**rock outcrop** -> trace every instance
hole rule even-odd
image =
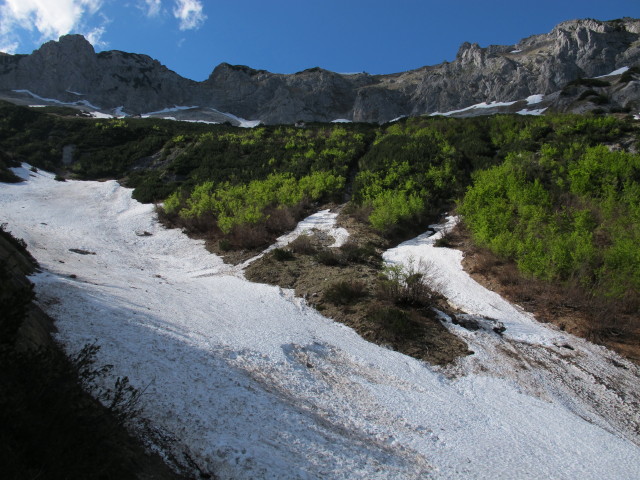
[[[384,122],[400,116],[453,111],[482,102],[505,102],[521,100],[535,94],[545,94],[558,101],[544,106],[566,111],[573,108],[566,91],[562,99],[559,93],[570,81],[604,75],[622,67],[640,66],[640,19],[626,18],[612,21],[578,20],[565,22],[555,27],[550,33],[528,37],[514,45],[481,47],[474,43],[463,43],[454,61],[391,75],[340,74],[314,67],[294,74],[278,74],[224,63],[216,67],[208,79],[200,83],[186,79],[147,56],[116,51],[94,52],[93,47],[81,36],[69,35],[45,44],[30,55],[0,55],[0,91],[27,90],[39,96],[79,105],[90,104],[107,111],[122,107],[128,114],[137,114],[179,105],[198,106],[193,115],[207,116],[205,111],[226,112],[243,118],[271,123],[292,123],[296,121],[329,121],[341,118],[355,121]],[[634,76],[623,87],[605,93],[610,109],[640,110],[640,86]]]

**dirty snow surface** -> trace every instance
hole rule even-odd
[[[127,375],[132,383],[145,391],[139,432],[169,456],[225,479],[273,478],[284,479],[513,479],[640,479],[640,449],[638,445],[638,368],[610,352],[535,322],[530,316],[472,282],[460,268],[460,252],[432,247],[433,237],[422,236],[387,253],[387,260],[405,263],[424,259],[441,277],[443,290],[462,311],[455,324],[443,315],[443,322],[466,339],[474,354],[443,370],[364,341],[350,329],[325,318],[278,287],[250,283],[224,266],[221,259],[206,252],[201,242],[188,239],[177,230],[164,230],[155,220],[152,206],[139,204],[117,182],[55,182],[50,174],[21,169],[24,184],[0,184],[0,219],[16,236],[24,238],[43,269],[33,277],[40,303],[57,320],[58,339],[71,354],[97,339],[99,363],[114,364],[113,375]],[[460,327],[464,320],[478,322],[476,331]],[[501,336],[492,330],[500,321],[506,329]]]

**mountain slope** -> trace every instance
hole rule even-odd
[[[384,122],[400,116],[452,111],[482,102],[522,100],[532,95],[557,93],[568,83],[577,79],[605,75],[620,68],[638,65],[640,61],[640,20],[626,18],[612,21],[576,20],[562,23],[546,34],[529,36],[514,45],[481,47],[477,44],[463,43],[455,60],[406,72],[384,75],[355,74],[347,75],[314,68],[293,74],[276,74],[243,66],[218,65],[206,81],[196,82],[179,76],[148,56],[117,51],[96,52],[82,36],[69,35],[47,43],[30,55],[0,56],[0,91],[27,90],[41,97],[92,105],[106,111],[122,108],[128,114],[138,114],[180,105],[196,105],[209,111],[208,115],[201,110],[192,112],[191,118],[211,118],[211,109],[267,123],[292,123],[296,121],[329,121],[341,118],[357,121]],[[634,77],[631,87],[608,97],[609,108],[639,110],[640,106],[640,88]],[[548,106],[572,111],[565,97],[561,103],[554,97]]]
[[[164,230],[153,217],[153,207],[132,201],[130,191],[112,182],[55,182],[51,174],[15,169],[27,182],[0,188],[0,210],[13,231],[25,238],[44,271],[33,278],[40,301],[57,321],[58,339],[71,355],[86,343],[99,339],[98,363],[114,364],[113,375],[127,375],[135,386],[146,389],[142,399],[149,440],[163,439],[175,458],[221,478],[396,479],[443,478],[637,478],[640,472],[637,407],[638,367],[608,351],[541,323],[470,281],[459,265],[460,252],[432,247],[435,237],[422,236],[387,253],[388,261],[405,263],[412,257],[430,259],[442,274],[444,294],[481,327],[474,332],[443,318],[445,325],[466,339],[476,353],[447,369],[440,369],[362,340],[350,329],[326,319],[287,292],[275,287],[249,283],[238,273],[177,230]],[[501,336],[490,329],[499,320],[507,328]],[[78,248],[95,254],[77,254]]]

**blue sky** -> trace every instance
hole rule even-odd
[[[164,0],[1,0],[0,5],[0,51],[12,53],[30,53],[42,43],[66,33],[81,33],[88,37],[98,51],[114,49],[147,54],[187,78],[203,81],[218,63],[242,64],[279,73],[290,73],[317,66],[340,72],[390,73],[453,60],[460,44],[465,41],[476,42],[483,46],[491,44],[512,44],[529,35],[549,32],[558,22],[576,18],[614,19],[626,16],[640,18],[640,0],[539,0],[535,1],[409,0]]]

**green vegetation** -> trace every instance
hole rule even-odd
[[[463,121],[441,118],[414,118],[391,125],[379,132],[371,148],[359,161],[359,168],[354,187],[354,203],[371,208],[369,220],[375,228],[389,235],[400,233],[409,225],[421,224],[445,205],[449,205],[463,190],[468,181],[471,170],[491,163],[494,152],[487,141],[486,122],[481,120]]]
[[[637,129],[630,119],[599,115],[553,115],[534,117],[507,115],[461,119],[441,117],[411,118],[382,126],[363,124],[310,124],[303,128],[288,126],[266,126],[250,129],[149,119],[97,120],[79,117],[67,109],[38,111],[2,103],[0,109],[0,173],[5,181],[15,180],[7,168],[23,161],[65,176],[84,179],[117,178],[134,189],[134,197],[142,201],[164,201],[160,214],[167,221],[216,240],[222,251],[262,246],[286,230],[315,205],[350,198],[350,210],[366,218],[370,225],[389,239],[402,239],[421,231],[435,215],[461,201],[460,210],[476,241],[518,264],[523,273],[556,282],[579,282],[587,291],[616,298],[638,295],[640,267],[637,255],[639,178],[636,155],[601,146],[635,141]],[[567,88],[584,88],[584,100],[601,102],[597,89],[607,82],[582,78]],[[319,263],[343,263],[345,255],[320,254]]]
[[[539,152],[511,153],[501,165],[478,173],[462,202],[460,210],[476,241],[502,256],[515,260],[524,273],[555,282],[575,282],[596,294],[618,298],[637,299],[640,292],[640,251],[637,247],[640,241],[640,156],[620,151],[611,151],[605,146],[587,146],[575,144],[562,149],[544,144]]]
[[[329,200],[344,189],[344,177],[338,176],[330,172],[315,172],[297,179],[290,174],[272,174],[263,180],[252,180],[248,184],[232,185],[228,181],[218,185],[210,181],[196,186],[188,197],[182,199],[182,193],[178,191],[169,196],[164,205],[165,214],[177,214],[180,219],[185,220],[212,217],[217,227],[225,234],[230,233],[235,226],[250,224],[256,224],[268,218],[267,208],[295,207],[305,201]]]
[[[329,285],[324,292],[324,299],[336,305],[347,305],[356,302],[365,296],[366,296],[366,287],[363,282],[352,280],[340,280]]]

